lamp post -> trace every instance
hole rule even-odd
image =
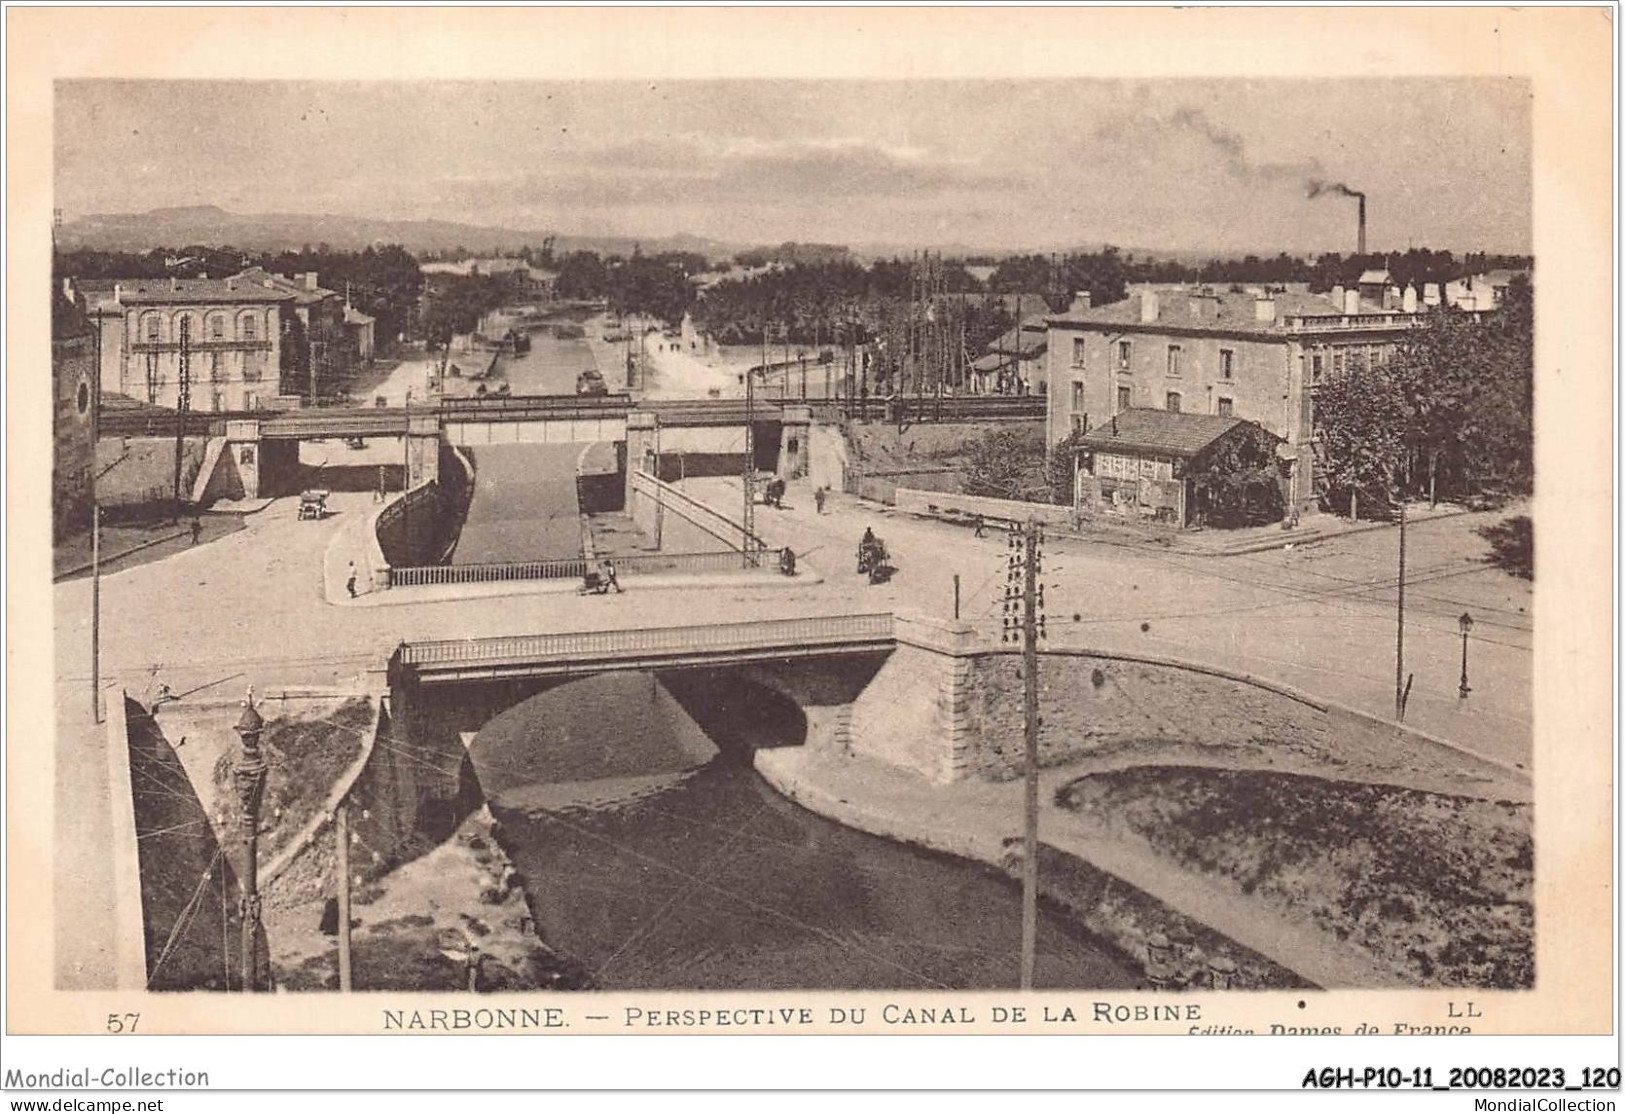
[[[1461,699],[1465,699],[1471,691],[1468,681],[1468,637],[1475,622],[1469,613],[1463,612],[1458,620],[1462,641],[1461,673],[1458,692]]]
[[[246,992],[259,991],[257,953],[260,922],[260,899],[257,888],[257,846],[259,815],[267,767],[260,743],[264,722],[254,706],[251,688],[243,712],[235,728],[241,739],[241,752],[232,774],[240,806],[241,836],[243,843],[240,910],[241,932],[241,969],[242,989]]]

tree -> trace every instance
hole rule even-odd
[[[1343,370],[1324,381],[1314,397],[1314,427],[1323,452],[1321,467],[1325,482],[1325,502],[1333,508],[1348,507],[1351,518],[1358,519],[1361,498],[1385,507],[1392,496],[1392,486],[1405,453],[1405,405],[1403,395],[1389,368],[1381,366],[1362,370]]]
[[[963,489],[966,494],[1016,500],[1028,500],[1045,491],[1043,436],[1006,429],[987,430],[980,439],[971,442]]]
[[[1221,527],[1231,527],[1279,521],[1284,511],[1280,466],[1275,451],[1279,439],[1251,422],[1237,427],[1190,464],[1184,476],[1190,483],[1197,516],[1203,523]]]
[[[1050,501],[1059,505],[1072,505],[1075,497],[1075,478],[1076,458],[1086,431],[1075,430],[1055,445],[1046,462],[1046,475]]]

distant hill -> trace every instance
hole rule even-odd
[[[134,213],[86,215],[60,226],[56,239],[60,248],[136,252],[193,245],[229,246],[250,251],[295,250],[324,243],[338,250],[359,250],[370,245],[399,244],[414,253],[448,252],[460,247],[477,254],[515,251],[525,246],[538,247],[553,233],[546,231],[483,226],[436,220],[393,220],[352,216],[285,213],[238,214],[213,206],[188,206]],[[728,258],[745,247],[688,235],[659,238],[605,237],[554,235],[554,248],[559,253],[587,249],[606,254],[629,254],[637,246],[646,254],[674,251],[692,252],[718,259]]]
[[[630,255],[636,246],[646,254],[689,251],[719,262],[747,252],[787,261],[828,262],[843,258],[866,260],[907,257],[922,248],[959,258],[1098,251],[1103,244],[1077,244],[1025,249],[1001,249],[964,243],[918,244],[875,242],[847,245],[790,242],[774,245],[723,242],[689,234],[659,237],[561,235],[545,230],[485,226],[438,220],[395,220],[355,216],[288,213],[239,214],[211,205],[154,209],[148,212],[88,215],[65,223],[57,231],[57,243],[63,250],[85,249],[131,252],[196,245],[227,246],[253,252],[295,251],[324,243],[337,250],[359,250],[370,245],[399,244],[414,254],[443,253],[462,248],[483,256],[539,246],[552,235],[557,254],[586,249],[603,254]],[[1197,263],[1213,258],[1239,257],[1245,253],[1192,250],[1151,250],[1123,247],[1138,258]],[[1259,250],[1261,257],[1275,252]]]

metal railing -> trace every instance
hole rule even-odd
[[[854,643],[885,643],[895,638],[891,613],[873,613],[630,630],[580,632],[401,643],[395,658],[400,664],[414,666],[544,660],[552,658],[599,656],[629,656],[690,651],[722,652],[795,646],[846,645]]]
[[[406,566],[389,568],[388,587],[398,587],[563,579],[584,579],[588,571],[596,567],[596,563],[576,558],[542,561],[434,566]],[[658,573],[706,573],[737,572],[747,567],[745,555],[736,550],[697,553],[641,554],[611,558],[618,576],[637,576]],[[762,550],[758,562],[762,568],[777,569],[781,550]]]

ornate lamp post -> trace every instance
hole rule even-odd
[[[253,694],[250,688],[243,712],[235,728],[241,739],[241,754],[232,772],[241,810],[239,818],[244,849],[240,890],[241,950],[242,989],[246,992],[259,991],[257,952],[260,927],[260,898],[257,888],[257,847],[259,816],[267,766],[260,744],[264,721],[253,705]]]
[[[1468,681],[1468,636],[1474,624],[1471,614],[1464,611],[1457,621],[1461,632],[1462,647],[1461,671],[1458,694],[1461,699],[1465,699],[1471,691]]]

